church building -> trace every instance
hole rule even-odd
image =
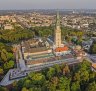
[[[54,31],[54,46],[53,51],[54,49],[54,54],[57,56],[66,55],[64,54],[69,54],[70,52],[69,48],[63,44],[62,45],[61,32],[60,23],[60,19],[59,12],[57,12],[56,21],[56,27]]]

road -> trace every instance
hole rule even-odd
[[[22,54],[20,47],[20,45],[16,45],[17,49],[16,54],[15,52],[16,56],[15,54],[16,58],[16,60],[17,68],[11,69],[9,70],[0,83],[0,85],[5,86],[10,84],[14,82],[14,81],[19,79],[20,78],[13,80],[11,80],[9,79],[10,75],[11,74],[18,69],[20,69],[21,72],[25,70],[26,70],[25,60],[24,62]],[[20,75],[21,77],[21,74],[19,74]],[[19,57],[20,55],[20,59]],[[24,73],[24,75],[25,75],[25,74]],[[18,78],[18,75],[17,76]],[[24,76],[22,76],[22,77],[23,77]],[[13,76],[13,78],[14,78],[14,77]]]
[[[19,64],[20,68],[22,71],[26,70],[26,66],[25,61],[23,58],[22,51],[21,50],[21,46],[18,48],[19,52],[19,57],[20,55]]]

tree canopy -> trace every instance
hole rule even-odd
[[[95,79],[96,77],[96,73],[91,71],[90,66],[91,68],[91,64],[86,60],[83,61],[83,62],[77,65],[74,66],[76,67],[65,65],[67,64],[63,64],[60,66],[61,65],[56,65],[52,67],[46,69],[40,72],[34,72],[30,73],[27,77],[23,79],[18,82],[17,83],[12,90],[17,89],[16,91],[96,91],[95,85],[96,85]]]

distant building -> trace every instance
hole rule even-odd
[[[91,39],[87,41],[83,41],[82,44],[82,46],[84,49],[89,51],[89,50],[93,43],[93,40]]]
[[[16,23],[16,19],[14,18],[12,18],[12,22],[15,23]]]
[[[11,30],[15,28],[10,24],[7,24],[5,25],[4,26],[4,30]]]

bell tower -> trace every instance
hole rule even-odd
[[[57,12],[56,21],[56,26],[54,32],[54,43],[56,47],[61,47],[61,32],[60,23],[60,19],[59,12]]]

